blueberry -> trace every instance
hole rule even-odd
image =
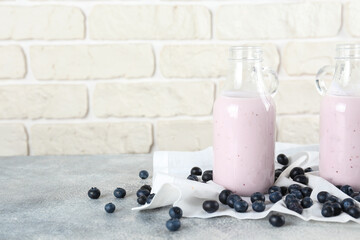
[[[311,167],[307,167],[309,168],[305,168],[304,171],[305,173],[312,172],[313,171]]]
[[[232,208],[234,208],[234,204],[237,200],[238,201],[242,200],[240,196],[236,194],[230,194],[227,199],[227,205]]]
[[[100,190],[95,187],[92,187],[88,192],[88,196],[92,199],[97,199],[99,198],[101,193],[100,194]]]
[[[223,190],[219,195],[219,201],[222,203],[226,205],[227,204],[227,200],[228,196],[231,194],[231,191],[229,190]]]
[[[268,189],[268,194],[270,194],[274,192],[281,192],[281,188],[277,186],[273,186]]]
[[[309,178],[304,175],[298,175],[296,176],[295,176],[293,180],[296,182],[303,183],[301,184],[307,185],[309,181],[308,179]]]
[[[179,219],[170,219],[166,222],[166,226],[169,231],[176,231],[181,227],[181,223]]]
[[[287,194],[289,195],[286,195],[285,199],[285,203],[287,203],[294,200],[298,200],[297,199],[296,195],[292,194]]]
[[[202,178],[203,182],[207,182],[211,180],[213,180],[213,171],[211,170],[207,170],[203,172]]]
[[[302,192],[296,189],[293,189],[290,193],[295,195],[297,199],[302,199],[303,197],[302,193],[300,193]]]
[[[305,187],[301,189],[301,191],[304,197],[310,197],[311,193],[312,193],[313,189],[309,187]]]
[[[339,189],[341,189],[342,185],[337,185],[335,186]]]
[[[286,203],[287,208],[300,214],[302,214],[303,210],[303,206],[302,208],[301,204],[298,199],[294,199],[296,200],[292,200],[287,202]]]
[[[278,192],[274,192],[269,195],[269,200],[273,203],[275,203],[282,199],[282,195],[281,192],[277,191]]]
[[[319,203],[325,203],[326,199],[328,198],[330,194],[329,193],[325,191],[322,191],[317,194],[317,198]]]
[[[280,169],[283,171],[286,170],[288,166],[286,166],[288,165],[284,166]]]
[[[278,178],[281,174],[283,171],[282,169],[276,169],[275,172],[275,178]]]
[[[344,192],[346,194],[350,196],[354,193],[354,192],[351,186],[347,185],[343,185],[345,186],[342,186],[340,190]]]
[[[136,194],[138,196],[136,197],[145,196],[146,197],[150,195],[150,192],[146,189],[139,189]]]
[[[289,161],[286,155],[284,154],[280,154],[277,156],[277,160],[279,164],[284,165],[288,165]]]
[[[203,208],[206,212],[211,213],[212,213],[216,212],[219,208],[219,203],[217,201],[211,200],[206,200],[208,201],[204,201],[202,207],[203,205]]]
[[[322,216],[326,217],[330,217],[334,216],[334,208],[330,205],[324,205],[322,208],[321,212]]]
[[[332,202],[334,203],[331,203],[332,208],[333,206],[334,212],[334,216],[337,216],[341,214],[342,213],[342,209],[341,204],[337,202]]]
[[[139,189],[145,189],[149,191],[150,193],[152,189],[150,185],[144,185]]]
[[[355,200],[359,202],[360,202],[360,195],[358,195],[354,197]]]
[[[349,215],[357,219],[360,217],[360,212],[359,208],[358,208],[354,206],[353,206],[349,208],[347,212]]]
[[[138,204],[143,205],[147,202],[147,197],[143,195],[137,198],[137,200]]]
[[[341,200],[335,196],[333,195],[331,195],[327,197],[326,200],[327,201],[329,201],[333,203],[336,202],[341,203]]]
[[[252,205],[252,209],[257,212],[262,212],[264,211],[266,206],[264,201],[258,200],[257,200],[253,202]]]
[[[301,191],[302,187],[298,184],[291,184],[288,188],[288,192],[291,193],[291,191],[295,189]]]
[[[150,204],[155,195],[155,193],[150,194],[147,198],[146,203],[149,204]]]
[[[113,203],[109,203],[104,206],[106,207],[104,207],[106,212],[109,213],[113,213],[114,212],[116,207],[115,206]]]
[[[180,218],[182,217],[183,213],[182,209],[178,207],[173,207],[169,209],[169,214],[171,218],[181,219]]]
[[[256,201],[263,201],[263,202],[265,201],[265,197],[262,193],[258,192],[256,192],[252,194],[251,197],[251,201],[252,203]]]
[[[116,188],[113,193],[116,198],[124,198],[126,195],[126,190],[122,188]]]
[[[145,170],[141,170],[139,173],[139,177],[142,179],[147,179],[149,175],[149,173]]]
[[[189,180],[196,181],[198,181],[198,177],[194,175],[190,175],[186,178]]]
[[[304,175],[304,170],[302,168],[298,167],[294,167],[290,172],[290,176],[293,180],[296,176],[300,175]]]
[[[353,198],[354,198],[359,195],[359,192],[355,192],[350,196]]]
[[[248,203],[246,201],[242,200],[238,201],[237,200],[234,204],[234,208],[236,212],[240,212],[242,213],[247,211],[248,207]]]
[[[281,186],[280,189],[281,187],[281,192],[284,197],[287,193],[288,191],[288,188],[285,186]]]
[[[312,199],[308,196],[306,197],[304,197],[301,201],[301,206],[304,208],[310,208],[313,204],[313,203]]]
[[[277,214],[272,214],[269,218],[269,222],[272,226],[276,227],[280,227],[284,225],[285,223],[285,217],[283,215]]]
[[[347,199],[344,199],[341,203],[342,208],[344,212],[347,212],[349,208],[355,206],[355,204],[354,200],[350,198],[345,198]]]
[[[201,176],[202,174],[202,170],[198,167],[193,167],[191,170],[190,176],[191,175]]]

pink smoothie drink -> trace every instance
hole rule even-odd
[[[331,96],[328,95],[323,97],[321,104],[320,125],[320,159],[319,166],[320,176],[326,179],[336,185],[343,185],[347,184],[353,187],[354,190],[359,191],[360,189],[360,97],[353,97]]]
[[[274,183],[274,159],[275,137],[275,105],[271,97],[229,97],[225,95],[218,97],[214,105],[214,112],[213,116],[214,126],[214,176],[214,182],[242,196],[249,196],[255,192],[266,192],[270,186]]]

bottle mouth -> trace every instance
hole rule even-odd
[[[263,51],[261,47],[257,46],[231,46],[229,50],[229,60],[232,61],[240,61],[249,60],[262,61],[262,57]]]
[[[336,47],[336,59],[360,59],[360,44],[338,44]]]

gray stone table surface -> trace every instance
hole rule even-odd
[[[165,222],[169,219],[168,212],[169,207],[141,212],[131,211],[132,207],[137,206],[136,199],[136,190],[144,183],[150,183],[151,178],[145,181],[138,178],[138,170],[145,169],[152,173],[152,155],[121,155],[119,156],[71,156],[45,157],[0,157],[0,239],[328,239],[360,239],[360,225],[353,223],[340,224],[303,221],[295,217],[286,216],[286,225],[280,228],[274,228],[269,224],[267,219],[257,220],[239,220],[228,217],[224,217],[209,219],[197,219],[183,218],[181,229],[176,232],[169,232],[165,226]],[[89,199],[87,195],[88,188],[97,186],[101,191],[101,197],[96,200]],[[126,199],[116,199],[112,194],[115,187],[124,187],[127,191]],[[117,208],[113,214],[109,214],[104,211],[104,205],[109,202],[113,202]]]

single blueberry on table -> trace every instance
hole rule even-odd
[[[281,188],[277,186],[273,186],[268,189],[268,194],[270,194],[274,192],[281,192]]]
[[[347,212],[349,208],[355,206],[355,204],[354,200],[350,198],[348,198],[344,199],[341,203],[342,209],[344,212]]]
[[[150,204],[152,200],[155,196],[155,193],[150,194],[147,198],[146,203],[149,204]]]
[[[224,204],[226,205],[227,204],[227,200],[228,196],[232,193],[230,190],[226,190],[226,189],[222,191],[219,195],[219,201]]]
[[[207,182],[211,180],[213,180],[213,171],[211,170],[207,170],[202,174],[202,178],[203,182]]]
[[[137,198],[137,200],[138,204],[143,205],[147,202],[147,197],[143,195]]]
[[[122,188],[116,188],[113,193],[116,198],[124,198],[126,195],[126,190]]]
[[[305,187],[301,189],[301,191],[304,197],[310,197],[311,193],[312,193],[313,189],[309,187]]]
[[[290,193],[295,195],[297,199],[302,199],[303,197],[302,192],[296,189],[293,189]]]
[[[325,203],[327,198],[331,195],[329,193],[325,191],[322,191],[317,194],[317,198],[319,203]]]
[[[288,157],[284,154],[280,154],[277,156],[277,160],[279,164],[284,165],[288,165],[289,163]]]
[[[150,193],[152,189],[150,185],[144,185],[139,189],[145,189],[149,191]]]
[[[194,175],[190,175],[186,178],[189,180],[196,181],[198,181],[198,177]]]
[[[345,185],[341,187],[340,190],[349,196],[351,196],[354,192],[351,186],[347,185]]]
[[[202,174],[202,170],[198,167],[193,167],[191,170],[190,175],[192,175],[201,176]]]
[[[284,197],[288,192],[288,188],[285,186],[281,186],[280,189],[281,187],[281,192]]]
[[[360,212],[359,208],[358,208],[354,206],[353,206],[349,208],[347,212],[349,215],[357,219],[360,217]]]
[[[145,170],[141,170],[139,173],[139,177],[142,179],[147,179],[149,175],[149,173]]]
[[[332,203],[336,202],[341,203],[341,200],[335,196],[333,195],[329,195],[326,199],[326,201],[332,202]]]
[[[285,223],[285,217],[283,215],[277,214],[271,214],[269,218],[269,222],[272,226],[276,227],[280,227],[284,225]]]
[[[291,193],[291,191],[295,189],[301,191],[302,187],[298,184],[291,184],[288,188],[289,193]]]
[[[109,213],[113,213],[114,212],[116,207],[115,206],[113,203],[109,203],[104,206],[106,207],[104,207],[106,212]]]
[[[265,201],[265,197],[264,194],[263,194],[259,192],[256,192],[252,194],[251,197],[251,201],[252,203],[256,201],[263,201],[263,202]]]
[[[211,200],[206,200],[208,201],[204,201],[202,206],[204,210],[208,213],[212,213],[216,212],[219,208],[219,203],[217,201]]]
[[[326,217],[330,217],[334,216],[334,208],[330,205],[326,205],[328,204],[324,205],[323,206],[321,212],[322,216]]]
[[[273,203],[275,203],[282,199],[282,195],[281,192],[277,192],[279,191],[275,192],[274,192],[269,195],[269,200]]]
[[[305,173],[312,172],[313,171],[311,167],[307,167],[309,168],[305,168],[304,171]]]
[[[180,219],[182,217],[183,213],[182,209],[178,207],[173,207],[169,209],[169,214],[171,218],[175,218]]]
[[[166,226],[169,231],[176,231],[181,227],[181,223],[179,219],[170,219],[166,222]]]
[[[100,194],[100,190],[95,187],[92,187],[88,192],[88,194],[89,198],[93,199],[97,199],[99,198],[101,193]]]
[[[311,198],[307,196],[308,197],[304,197],[301,201],[301,205],[304,209],[309,208],[313,205],[313,202]]]
[[[146,197],[150,195],[150,192],[146,189],[139,189],[136,194],[138,196],[136,197],[145,196]]]
[[[305,173],[303,169],[299,167],[294,167],[290,172],[290,176],[293,180],[296,176],[300,175],[304,175],[304,173]]]
[[[341,204],[337,202],[332,202],[334,203],[331,203],[332,208],[333,206],[334,212],[334,216],[337,216],[341,214],[342,213],[342,209]]]
[[[296,176],[295,176],[293,180],[296,182],[298,182],[302,184],[307,185],[309,181],[308,177],[307,177],[304,175],[298,175]]]
[[[256,202],[255,200],[252,204],[252,209],[257,212],[263,212],[265,210],[266,206],[264,201],[258,200]]]
[[[236,212],[240,212],[242,213],[247,211],[248,207],[248,203],[246,201],[242,200],[238,201],[237,200],[234,204],[234,208]]]
[[[230,194],[227,199],[227,204],[230,208],[234,208],[234,204],[237,200],[238,201],[242,200],[240,196],[236,194]]]

